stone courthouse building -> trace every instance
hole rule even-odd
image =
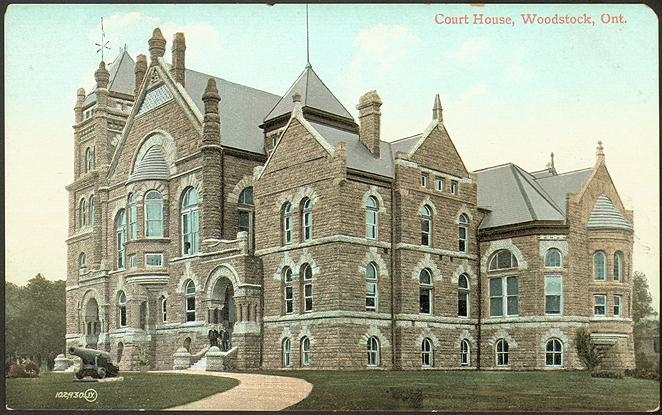
[[[282,97],[186,68],[183,33],[173,36],[171,64],[165,61],[166,41],[158,28],[149,40],[149,59],[139,54],[135,62],[125,50],[107,67],[102,61],[95,73],[96,87],[89,94],[80,88],[75,106],[74,143],[74,180],[67,188],[69,195],[67,306],[67,345],[107,349],[123,369],[185,367],[202,362],[210,344],[210,330],[226,331],[229,338],[222,354],[227,366],[242,369],[308,368],[315,369],[401,368],[508,369],[581,368],[574,342],[576,328],[587,327],[606,355],[603,365],[622,369],[634,366],[631,311],[632,281],[633,212],[625,208],[608,172],[601,144],[594,167],[559,174],[552,163],[542,170],[530,173],[511,163],[474,171],[468,170],[444,126],[441,102],[435,97],[430,123],[421,134],[389,142],[380,139],[380,96],[373,90],[357,99],[358,121],[345,109],[309,64]]]

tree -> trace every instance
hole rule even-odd
[[[633,275],[633,293],[632,316],[635,326],[641,320],[649,316],[656,316],[657,312],[652,308],[652,299],[645,274],[638,271],[635,271]]]
[[[65,280],[50,281],[38,274],[28,282],[26,286],[18,286],[12,283],[6,283],[5,290],[5,348],[7,353],[11,355],[15,354],[40,355],[44,362],[49,352],[64,353],[65,341]]]
[[[603,357],[600,351],[593,342],[590,336],[590,333],[586,327],[582,327],[577,329],[575,336],[575,343],[578,355],[583,364],[587,369],[591,370],[599,365]]]

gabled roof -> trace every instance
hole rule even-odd
[[[587,223],[587,228],[599,228],[632,230],[633,228],[629,221],[625,218],[621,212],[605,194],[598,197],[598,198]]]
[[[264,122],[291,112],[294,107],[292,97],[295,93],[299,93],[302,97],[301,101],[302,107],[310,107],[349,119],[353,121],[353,117],[327,87],[315,72],[309,64],[304,70],[294,83],[269,112],[264,118]]]
[[[534,221],[554,221],[565,222],[565,213],[534,177],[530,174],[514,164],[508,163],[503,165],[493,167],[477,171],[478,185],[478,203],[480,207],[490,210],[490,212],[481,224],[481,229]]]
[[[133,96],[134,92],[135,80],[134,68],[135,62],[125,49],[115,58],[115,60],[109,64],[108,69],[110,76],[108,87],[109,92],[113,92]],[[86,98],[83,105],[86,106],[92,103],[96,102],[96,86],[94,86]]]
[[[583,169],[574,171],[551,176],[541,177],[536,180],[550,196],[561,210],[564,215],[566,214],[566,198],[567,194],[579,192],[590,176],[592,171],[592,168]]]

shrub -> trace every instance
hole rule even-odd
[[[16,363],[11,366],[7,375],[8,378],[30,378],[39,377],[39,370],[36,364],[32,362],[27,362],[23,364]]]
[[[660,379],[659,373],[651,370],[641,369],[627,369],[625,372],[625,376],[627,376],[642,379],[651,380],[655,380],[659,381]]]
[[[621,371],[609,370],[595,370],[591,372],[591,376],[593,377],[600,378],[604,378],[619,379],[623,377],[623,372]]]
[[[575,343],[578,355],[583,364],[587,369],[592,370],[600,364],[603,356],[591,339],[589,331],[585,327],[577,329],[575,337]]]

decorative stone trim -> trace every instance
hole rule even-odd
[[[528,263],[525,261],[524,256],[520,249],[513,243],[511,238],[508,239],[492,241],[487,249],[483,255],[481,259],[481,272],[487,272],[487,263],[492,254],[497,251],[502,249],[506,249],[510,251],[516,258],[518,263],[518,270],[524,270],[528,269]]]
[[[196,294],[200,294],[204,292],[204,289],[199,280],[197,276],[191,269],[191,262],[185,262],[185,268],[184,272],[177,283],[176,292],[180,294],[185,294],[185,282],[189,279],[193,280],[196,290]]]
[[[308,186],[305,186],[298,189],[296,193],[292,198],[293,202],[293,206],[298,210],[302,200],[305,198],[309,198],[314,206],[318,202],[319,198],[314,189]]]
[[[555,248],[559,250],[564,258],[568,256],[568,244],[567,240],[557,239],[544,239],[540,238],[539,243],[539,254],[543,261],[547,252],[550,248]]]
[[[455,343],[456,349],[460,350],[462,340],[467,340],[469,343],[472,349],[476,348],[477,346],[477,342],[476,340],[467,329],[464,329],[460,334],[457,339]]]
[[[240,278],[237,272],[230,264],[225,263],[218,266],[212,271],[208,277],[206,282],[207,300],[211,302],[214,288],[218,280],[224,277],[228,279],[232,283],[233,290],[236,294],[240,283]]]
[[[456,218],[455,223],[459,225],[460,224],[459,219],[462,214],[465,214],[469,219],[469,223],[473,222],[473,217],[471,213],[471,212],[466,204],[463,204],[456,214]]]
[[[313,240],[300,243],[294,243],[287,245],[257,250],[254,254],[258,256],[266,255],[281,252],[293,251],[301,248],[320,245],[328,243],[338,242],[369,246],[376,246],[382,248],[390,248],[390,243],[381,241],[370,240],[366,238],[361,238],[343,235],[337,235],[328,237],[314,238]]]
[[[462,252],[456,251],[452,251],[444,249],[427,247],[419,245],[415,245],[401,242],[396,244],[396,249],[406,249],[415,251],[420,252],[426,252],[432,254],[449,256],[457,258],[464,258],[474,260],[478,259],[476,255],[468,254]]]
[[[478,282],[478,279],[476,274],[474,268],[470,266],[467,259],[463,259],[461,263],[454,272],[451,278],[451,283],[457,284],[460,275],[465,274],[469,276],[470,284],[473,286],[477,286]]]
[[[390,325],[390,314],[386,313],[364,312],[342,311],[325,311],[321,312],[314,312],[302,314],[291,314],[280,316],[265,316],[263,319],[264,322],[282,322],[288,324],[304,321],[308,324],[314,324],[314,320],[339,319],[345,319],[348,321],[352,321],[356,324],[375,324],[382,325],[374,322],[378,320],[383,320],[386,325]]]
[[[434,215],[438,214],[436,208],[429,195],[426,195],[422,202],[419,205],[417,211],[417,215],[424,205],[429,205]]]
[[[439,347],[441,343],[437,336],[428,328],[427,328],[418,336],[416,344],[419,348],[425,338],[429,338],[431,340],[434,347],[435,348]]]
[[[289,326],[285,326],[279,338],[279,347],[285,339],[288,338],[292,339],[293,337],[292,331],[291,330]]]
[[[242,191],[248,187],[253,187],[254,183],[256,180],[255,172],[253,175],[247,175],[242,178],[234,187],[232,191],[228,194],[227,198],[228,202],[233,203],[238,203],[239,196]]]
[[[386,263],[380,254],[378,247],[370,247],[367,252],[358,268],[359,275],[365,277],[368,265],[373,262],[377,265],[378,277],[380,279],[389,277],[389,272],[388,267]]]
[[[175,141],[166,131],[158,129],[147,134],[141,141],[138,152],[136,154],[133,160],[131,172],[135,171],[138,163],[144,156],[149,148],[155,145],[159,145],[164,151],[164,155],[169,166],[169,171],[171,175],[177,172],[175,161],[177,160],[177,149]]]
[[[494,347],[496,343],[499,339],[503,339],[507,341],[509,349],[514,349],[518,347],[517,343],[504,329],[500,329],[492,335],[487,343],[492,347]]]
[[[311,346],[315,344],[316,343],[316,339],[315,338],[311,333],[309,329],[308,325],[304,325],[301,330],[297,338],[300,344],[302,340],[305,336],[309,339]]]
[[[189,187],[193,187],[196,191],[198,195],[199,202],[202,202],[204,197],[204,193],[201,180],[198,179],[194,172],[181,177],[177,190],[177,194],[179,198],[181,205],[181,199],[185,190]]]
[[[426,253],[423,258],[418,262],[413,271],[411,275],[413,279],[418,281],[421,271],[425,268],[427,268],[431,271],[434,281],[442,281],[442,274],[434,261],[429,253]]]
[[[298,272],[294,273],[298,269],[297,264],[290,256],[290,253],[286,251],[283,256],[277,268],[275,273],[273,275],[274,280],[281,282],[283,281],[283,271],[286,266],[292,269],[293,275],[293,280],[298,278]]]
[[[553,338],[559,339],[562,343],[564,352],[568,350],[571,345],[571,339],[558,328],[554,327],[548,330],[547,332],[542,335],[540,345],[542,351],[546,351],[546,345],[549,340]]]
[[[162,196],[164,200],[164,209],[166,206],[166,202],[169,197],[168,187],[167,182],[159,180],[151,180],[147,181],[141,181],[136,184],[134,188],[135,194],[136,194],[137,202],[142,204],[144,199],[144,195],[148,192],[152,190],[157,190]],[[126,206],[126,196],[123,201]]]
[[[379,206],[378,211],[380,213],[388,213],[383,199],[379,191],[377,186],[371,185],[367,191],[363,194],[362,201],[361,209],[365,209],[367,205],[369,196],[372,196],[376,198],[378,202]]]
[[[388,340],[377,327],[376,325],[372,325],[368,328],[367,333],[363,335],[358,343],[361,346],[365,347],[369,338],[371,337],[375,337],[379,340],[380,346],[382,349],[387,349],[392,346]]]

